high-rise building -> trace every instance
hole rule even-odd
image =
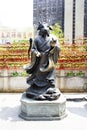
[[[64,29],[65,39],[67,39],[67,42],[71,43],[71,44],[75,41],[79,43],[79,42],[83,42],[84,41],[80,39],[84,39],[82,38],[87,37],[87,0],[65,0],[65,4],[64,15]]]
[[[63,30],[64,28],[64,0],[33,0],[33,23],[34,25],[38,25],[39,22],[45,22],[51,25],[57,23],[59,23]]]
[[[63,31],[64,31],[65,41],[67,41],[67,43],[71,43],[71,45],[74,41],[78,40],[80,43],[79,39],[86,37],[87,37],[87,0],[33,0],[33,23],[34,25],[38,25],[39,22],[46,22],[51,25],[57,23],[59,23]]]
[[[57,11],[57,24],[58,22],[61,27],[64,32],[64,14],[65,2],[64,0],[58,0],[57,9],[58,13]]]

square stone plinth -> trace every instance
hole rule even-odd
[[[21,98],[21,111],[19,116],[24,119],[27,120],[58,120],[63,118],[66,117],[66,101],[65,97],[61,94],[61,97],[60,95],[59,99],[52,101],[39,101],[28,98],[27,98],[25,93],[24,92]]]

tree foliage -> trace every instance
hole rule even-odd
[[[52,31],[50,32],[53,34],[58,38],[60,42],[63,42],[64,40],[64,34],[62,30],[60,25],[57,23],[54,25],[50,27],[52,27]]]

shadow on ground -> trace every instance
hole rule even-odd
[[[67,109],[70,113],[75,114],[79,116],[87,118],[87,102],[84,104],[82,104],[75,103],[74,106],[72,104],[71,108],[69,105],[67,108]],[[76,107],[75,105],[76,104]]]
[[[23,120],[19,117],[20,111],[20,106],[15,106],[17,107],[4,107],[0,108],[0,120],[9,121],[21,121]]]

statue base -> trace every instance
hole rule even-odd
[[[62,119],[67,116],[66,111],[66,100],[62,94],[61,95],[57,100],[50,101],[44,100],[46,101],[39,101],[27,98],[26,96],[26,92],[25,94],[24,92],[21,98],[21,111],[19,116],[24,119],[27,120],[58,120]]]

